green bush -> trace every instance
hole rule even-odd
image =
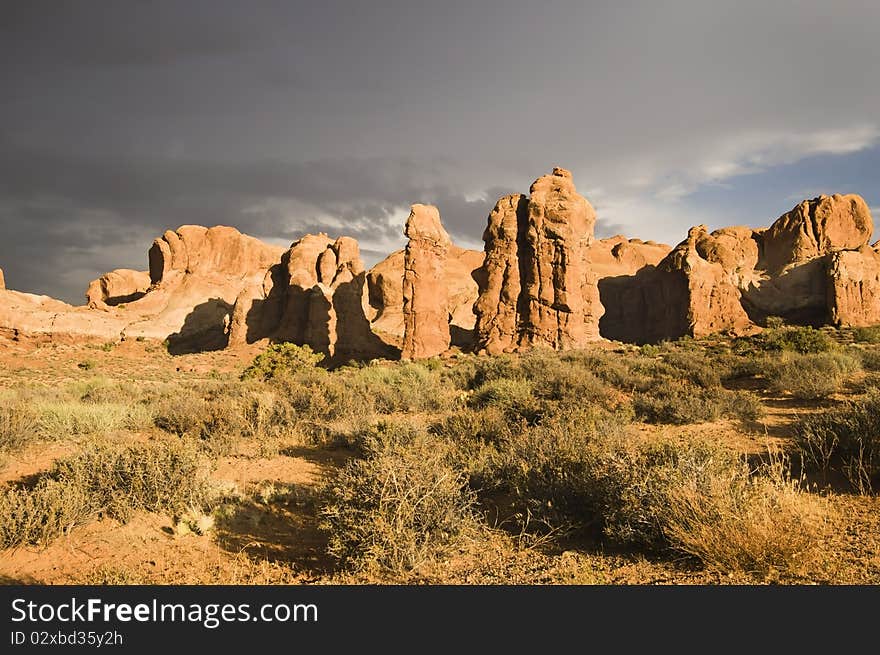
[[[835,345],[833,341],[826,333],[811,327],[799,327],[781,327],[766,330],[756,338],[765,351],[788,351],[803,354],[810,354],[827,352],[834,349]]]
[[[314,353],[308,345],[300,346],[290,343],[281,343],[270,346],[267,350],[256,357],[250,366],[245,369],[242,374],[242,379],[252,379],[267,380],[277,377],[294,374],[313,368],[324,360],[324,354]]]

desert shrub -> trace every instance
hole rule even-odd
[[[90,500],[81,488],[69,485],[50,479],[43,479],[32,489],[11,488],[0,492],[0,548],[8,548],[28,544],[44,545],[72,528],[89,520],[94,514]]]
[[[714,421],[723,418],[738,418],[742,420],[754,420],[762,414],[762,407],[756,395],[746,391],[730,391],[719,387],[706,389],[692,384],[668,380],[648,391],[635,393],[633,397],[633,405],[637,418],[649,423],[686,424]]]
[[[308,345],[300,346],[290,343],[272,344],[266,351],[258,355],[251,364],[242,373],[242,379],[253,379],[266,380],[281,376],[294,374],[317,366],[324,358],[323,354],[313,352]]]
[[[529,378],[536,397],[547,400],[566,403],[576,403],[593,402],[608,403],[612,401],[613,389],[605,382],[600,379],[588,370],[569,364],[556,363],[557,365],[544,369],[539,375],[534,375]]]
[[[533,421],[537,419],[539,412],[539,404],[534,394],[531,382],[524,379],[499,378],[484,383],[474,390],[468,402],[471,407],[478,409],[492,407],[502,411],[510,420],[514,421],[521,417]]]
[[[450,466],[446,450],[438,446],[437,440],[423,432],[389,430],[364,441],[362,457],[350,460],[326,490],[322,510],[322,528],[329,533],[328,552],[347,568],[358,570],[377,568],[399,574],[413,569],[446,549],[469,526],[475,525],[472,509],[472,500],[465,476]]]
[[[68,387],[67,391],[83,403],[97,404],[106,403],[135,403],[139,398],[139,392],[135,387],[123,385],[116,381],[103,377],[95,377],[87,380],[74,382]]]
[[[716,358],[715,363],[720,370],[720,375],[722,379],[726,381],[737,380],[762,375],[766,370],[768,363],[768,356],[763,354],[756,353],[742,354],[735,354],[731,353],[720,356]]]
[[[880,371],[880,349],[866,348],[853,348],[846,351],[858,358],[865,370],[877,372]]]
[[[522,509],[521,516],[532,522],[592,530],[616,543],[648,551],[676,550],[697,557],[707,566],[725,571],[797,570],[815,550],[820,534],[820,508],[788,475],[781,464],[753,473],[745,459],[717,445],[699,442],[647,444],[626,439],[624,432],[599,413],[555,424],[551,421],[512,436],[510,443],[500,450],[496,480],[499,488],[511,494]]]
[[[210,408],[207,400],[193,389],[179,388],[155,401],[153,422],[158,428],[175,435],[182,436],[196,432],[207,421],[210,414]]]
[[[237,442],[244,439],[267,440],[293,432],[300,418],[286,397],[277,388],[249,381],[245,382],[235,382],[198,388],[178,388],[175,393],[164,396],[155,403],[154,424],[161,429],[178,436],[186,436],[198,439],[205,451],[214,456],[226,455],[234,452]]]
[[[26,543],[45,544],[59,535],[99,514],[126,521],[135,510],[178,512],[203,505],[207,498],[207,486],[196,450],[186,443],[172,443],[158,446],[133,446],[125,448],[94,447],[79,454],[59,461],[30,488],[11,488],[0,494],[0,547],[10,547]]]
[[[670,352],[663,356],[663,361],[677,372],[676,377],[680,379],[684,378],[696,385],[705,389],[717,388],[721,386],[720,372],[718,366],[702,353],[692,351]]]
[[[0,453],[9,453],[17,451],[30,441],[38,437],[38,416],[30,405],[16,398],[11,398],[0,403]]]
[[[429,431],[452,442],[470,445],[479,442],[497,444],[510,435],[512,427],[504,413],[496,407],[487,407],[481,410],[465,409],[449,414],[430,426]]]
[[[770,362],[766,373],[771,389],[776,392],[786,392],[799,399],[812,400],[825,398],[840,390],[842,384],[848,377],[862,369],[860,362],[851,355],[841,352],[832,352],[804,355],[788,355],[777,361]]]
[[[853,333],[854,342],[860,343],[875,344],[880,344],[880,325],[875,326],[854,328]]]
[[[383,415],[397,412],[412,412],[435,411],[445,408],[451,400],[452,392],[441,385],[441,376],[439,370],[433,370],[417,362],[405,362],[391,365],[368,366],[349,370],[342,369],[335,371],[333,375],[341,384],[348,397],[357,401],[367,400],[372,403],[372,410]],[[362,402],[354,402],[355,407],[362,406]]]
[[[601,380],[623,391],[629,391],[634,387],[636,380],[625,358],[618,354],[601,351],[568,351],[560,355],[561,361],[575,363],[581,368],[590,372]]]
[[[754,338],[765,351],[789,351],[804,354],[811,354],[827,352],[834,349],[835,345],[832,339],[824,332],[808,326],[799,326],[795,327],[782,327],[767,329],[761,334]]]
[[[801,420],[796,429],[795,442],[806,465],[812,469],[824,472],[840,470],[859,493],[870,493],[876,486],[880,468],[880,390],[872,390],[866,397],[848,402],[843,406],[808,416]]]
[[[599,408],[586,408],[581,412],[551,417],[540,425],[511,431],[499,445],[497,456],[479,483],[485,491],[500,491],[513,497],[518,521],[526,528],[528,524],[585,528],[592,526],[598,514],[594,481],[596,444],[605,443],[621,435],[621,426],[613,414]]]
[[[70,489],[75,489],[88,497],[91,508],[125,522],[135,510],[176,513],[204,504],[207,489],[197,451],[187,442],[174,442],[149,446],[130,446],[123,448],[105,446],[90,448],[74,456],[57,461],[47,477]]]

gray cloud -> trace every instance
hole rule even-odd
[[[711,217],[688,200],[696,190],[812,157],[842,156],[875,147],[880,139],[880,67],[880,5],[874,2],[632,2],[456,0],[440,3],[384,2],[211,1],[198,2],[111,0],[81,3],[34,0],[5,7],[0,29],[0,231],[0,261],[10,285],[79,300],[88,279],[113,266],[143,266],[150,239],[165,229],[187,223],[230,224],[261,237],[281,242],[318,229],[357,236],[371,257],[401,244],[401,223],[411,202],[435,202],[455,239],[478,245],[488,212],[499,195],[527,189],[530,182],[557,164],[573,170],[578,187],[598,209],[600,237],[620,232],[675,243],[692,223],[725,221],[724,207]]]

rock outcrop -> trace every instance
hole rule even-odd
[[[570,172],[559,168],[535,181],[529,195],[515,194],[501,198],[490,213],[484,235],[485,253],[456,247],[443,227],[437,207],[414,204],[406,226],[407,246],[366,271],[354,238],[307,234],[287,248],[269,245],[229,227],[184,226],[157,239],[149,250],[149,272],[118,268],[90,283],[85,306],[75,307],[48,297],[7,290],[0,269],[0,332],[18,337],[30,334],[113,340],[144,336],[168,341],[169,352],[179,353],[250,344],[260,340],[295,342],[327,354],[331,363],[395,356],[416,359],[440,355],[453,346],[494,354],[540,346],[558,349],[579,348],[602,337],[637,343],[724,332],[744,335],[776,315],[794,324],[857,326],[880,324],[880,250],[869,245],[874,225],[866,202],[857,195],[821,196],[798,204],[767,228],[729,227],[710,232],[704,224],[690,229],[687,238],[675,247],[618,236],[594,240],[595,211],[576,190]]]
[[[827,271],[827,287],[830,321],[836,325],[861,327],[880,324],[880,254],[876,247],[863,246],[857,250],[838,251],[830,255]]]
[[[768,316],[778,316],[793,324],[865,325],[880,321],[880,281],[877,252],[867,245],[874,226],[867,206],[861,196],[823,196],[802,202],[765,229],[754,230],[747,227],[725,228],[709,233],[705,226],[692,227],[687,238],[654,268],[648,267],[631,277],[599,282],[606,311],[601,327],[604,337],[641,343],[677,338],[685,335],[702,336],[716,332],[745,333],[766,322]]]
[[[595,222],[595,212],[586,199],[577,193],[570,171],[556,167],[551,174],[543,176],[532,184],[527,204],[523,196],[508,196],[500,200],[491,214],[484,238],[486,245],[485,279],[475,310],[478,316],[477,337],[480,349],[489,353],[536,346],[564,349],[580,347],[599,339],[599,320],[603,313],[596,274],[591,268],[589,257]]]
[[[485,247],[485,278],[474,308],[479,348],[492,355],[514,350],[518,342],[519,332],[519,306],[521,293],[520,244],[524,243],[523,235],[528,226],[528,197],[521,194],[512,194],[499,199],[488,218],[488,224],[483,236]]]
[[[440,220],[439,212],[435,206],[415,204],[406,223],[405,234],[409,240],[405,250],[403,285],[404,340],[401,354],[404,359],[420,359],[438,355],[449,349],[451,343],[448,308],[449,290],[446,284],[446,267],[451,241]]]
[[[90,283],[86,293],[86,304],[92,308],[104,308],[132,302],[141,298],[147,293],[151,284],[151,279],[148,271],[137,271],[129,269],[117,269],[104,274]]]
[[[2,269],[0,269],[0,290],[6,290],[5,279]]]
[[[348,236],[334,240],[324,234],[305,236],[294,243],[282,256],[279,263],[270,268],[262,282],[241,292],[233,309],[229,339],[231,345],[254,342],[265,338],[305,345],[336,360],[366,359],[388,355],[386,345],[372,333],[364,305],[366,274],[357,242]]]
[[[280,258],[283,248],[266,244],[231,227],[184,226],[156,240],[149,252],[150,275],[138,271],[118,270],[103,275],[88,286],[86,307],[75,307],[47,297],[8,291],[0,299],[0,329],[12,330],[20,334],[87,337],[116,340],[131,337],[145,337],[168,341],[170,351],[176,353],[221,348],[227,344],[227,332],[233,303],[242,290],[262,281],[268,268]]]

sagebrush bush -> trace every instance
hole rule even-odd
[[[531,382],[523,379],[500,378],[485,382],[475,389],[469,400],[470,407],[477,408],[495,407],[511,417],[532,416],[536,413],[538,405]]]
[[[638,418],[648,423],[688,424],[714,421],[723,418],[736,418],[742,420],[753,420],[761,416],[763,409],[757,396],[747,391],[730,391],[720,387],[704,388],[693,384],[670,381],[647,391],[635,393],[633,397],[633,407]]]
[[[435,367],[430,367],[418,362],[401,362],[388,365],[367,366],[348,370],[341,369],[334,372],[334,376],[349,393],[372,402],[372,410],[381,414],[388,414],[398,412],[413,412],[436,411],[447,408],[454,394],[442,386],[440,371]]]
[[[853,331],[853,338],[857,343],[880,344],[880,325],[873,326],[855,328]]]
[[[126,448],[92,447],[77,455],[60,460],[30,488],[12,488],[0,494],[0,547],[10,547],[25,543],[44,544],[100,513],[125,522],[137,510],[174,513],[201,506],[207,501],[208,488],[197,451],[187,443],[170,443],[153,446],[131,446]]]
[[[860,361],[851,355],[843,352],[822,353],[802,355],[790,354],[768,364],[767,377],[771,390],[779,393],[786,392],[799,399],[814,400],[825,398],[839,391],[847,378],[860,371],[862,367]]]
[[[329,534],[328,552],[344,566],[353,570],[378,569],[402,575],[436,556],[455,541],[456,537],[475,524],[472,508],[472,499],[465,475],[450,466],[446,450],[439,447],[437,440],[426,433],[409,429],[387,429],[363,442],[363,456],[349,461],[326,490],[321,512],[323,529]]]
[[[861,493],[869,493],[877,488],[880,471],[880,390],[870,390],[867,397],[848,402],[843,406],[807,416],[800,421],[796,429],[795,442],[806,465],[815,470],[826,472],[837,470],[844,474],[854,488]]]
[[[315,353],[308,345],[300,346],[290,343],[272,344],[267,350],[257,356],[252,363],[242,373],[242,379],[253,379],[266,380],[287,375],[295,374],[301,371],[313,368],[324,360],[324,355],[320,353]]]
[[[78,525],[87,522],[94,514],[94,509],[85,491],[81,488],[47,478],[42,480],[31,489],[23,488],[13,488],[0,492],[0,548],[8,548],[27,544],[44,545]]]
[[[833,340],[824,332],[808,326],[793,326],[768,329],[753,339],[757,343],[765,350],[772,351],[789,351],[804,354],[811,354],[827,352],[834,349],[835,345]]]
[[[554,423],[549,421],[511,436],[496,458],[495,487],[511,495],[520,506],[523,521],[595,531],[614,542],[642,550],[677,550],[697,557],[707,566],[721,570],[768,573],[772,570],[796,572],[809,561],[820,539],[822,508],[791,479],[783,466],[766,467],[752,473],[746,459],[710,443],[640,443],[625,438],[625,432],[600,413]]]
[[[184,511],[190,507],[202,505],[206,498],[207,489],[198,452],[188,442],[172,442],[155,445],[139,445],[122,448],[105,446],[92,447],[74,456],[57,461],[47,476],[67,488],[79,490],[87,497],[92,508],[125,522],[135,510],[176,513]]]

